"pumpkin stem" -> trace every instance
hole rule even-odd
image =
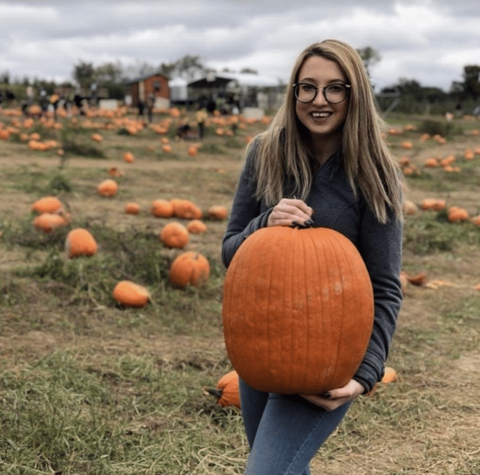
[[[207,388],[207,392],[214,396],[218,399],[220,399],[222,396],[223,391],[222,389],[212,388]]]

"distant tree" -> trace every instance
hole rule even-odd
[[[258,76],[258,71],[254,69],[247,67],[241,68],[240,73],[242,73],[257,74]]]
[[[454,81],[451,83],[450,94],[460,100],[467,100],[472,99],[476,102],[480,97],[480,65],[464,65],[463,81]]]
[[[186,55],[172,63],[162,63],[159,69],[161,73],[170,78],[176,76],[181,77],[190,82],[202,75],[206,74],[207,68],[203,64],[199,56]]]
[[[480,65],[465,65],[464,68],[463,79],[464,77],[464,92],[467,97],[472,97],[476,101],[480,96]]]
[[[1,73],[0,74],[0,83],[8,85],[9,83],[10,85],[10,75],[9,71],[5,71]]]
[[[74,65],[72,76],[75,82],[81,87],[85,88],[90,86],[95,80],[95,69],[92,63],[85,62],[80,60],[80,64]]]
[[[369,46],[356,49],[362,59],[366,68],[368,72],[370,72],[370,68],[381,60],[381,56],[378,51]]]

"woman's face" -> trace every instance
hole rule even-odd
[[[344,100],[339,103],[332,103],[327,101],[322,91],[326,86],[333,85],[346,84],[347,80],[345,76],[337,63],[331,60],[318,56],[312,56],[306,60],[299,71],[297,83],[306,83],[306,86],[302,86],[307,93],[311,90],[310,85],[319,88],[314,100],[312,102],[304,103],[297,100],[295,109],[298,118],[311,134],[312,140],[338,139],[341,131],[341,127],[346,119],[349,101],[349,94],[348,90]],[[332,95],[334,101],[336,95]]]

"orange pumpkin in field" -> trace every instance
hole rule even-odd
[[[365,264],[353,243],[340,233],[326,228],[299,229],[276,226],[257,230],[245,240],[235,254],[226,273],[223,295],[223,325],[227,353],[238,375],[255,389],[283,394],[321,394],[332,389],[342,387],[353,377],[364,357],[371,335],[374,313],[373,290]]]
[[[208,208],[208,214],[211,219],[218,220],[222,220],[227,218],[228,216],[228,212],[226,207],[218,205],[215,205]]]
[[[134,155],[130,152],[125,152],[123,155],[123,160],[128,163],[133,163],[134,161]]]
[[[32,206],[32,210],[39,213],[55,213],[63,208],[61,201],[57,197],[51,196],[47,196],[42,198],[41,198],[35,202]]]
[[[150,299],[150,295],[147,289],[142,286],[129,281],[119,281],[116,285],[113,291],[113,296],[116,301],[121,304],[130,307],[135,307],[139,308],[143,307],[147,304]]]
[[[453,206],[449,208],[447,218],[449,222],[460,222],[467,221],[469,218],[469,214],[465,209],[455,206]]]
[[[189,233],[185,226],[177,222],[172,222],[165,225],[161,231],[159,236],[160,240],[166,247],[171,248],[184,248],[188,244],[189,240]]]
[[[49,233],[55,229],[66,225],[67,221],[63,215],[52,213],[42,213],[33,220],[33,224],[36,229]]]
[[[172,203],[169,201],[161,199],[153,201],[151,205],[151,214],[156,217],[163,218],[167,218],[172,217],[174,213],[174,209]]]
[[[92,256],[96,254],[98,248],[97,243],[92,234],[87,230],[83,228],[77,228],[70,231],[67,236],[65,244],[65,248],[68,258],[74,258],[82,256]]]
[[[202,234],[206,232],[207,228],[207,227],[203,221],[196,219],[194,219],[189,222],[186,227],[189,232],[189,233],[196,234]]]
[[[238,374],[234,369],[221,377],[218,381],[215,389],[211,388],[207,391],[217,398],[217,403],[222,407],[227,407],[232,406],[240,409],[241,405],[240,399]]]
[[[190,251],[181,254],[175,258],[170,268],[169,275],[169,279],[173,287],[179,288],[183,289],[189,285],[196,287],[201,287],[208,281],[210,274],[210,265],[208,260],[201,254],[196,252]]]
[[[202,212],[200,208],[191,201],[186,199],[173,199],[170,201],[173,207],[173,214],[177,217],[183,219],[198,219],[202,218]]]
[[[106,197],[110,197],[114,196],[117,192],[118,188],[118,184],[114,180],[108,179],[103,181],[99,184],[99,185],[97,189],[99,195],[102,196]]]
[[[97,133],[93,134],[92,133],[91,140],[93,141],[99,143],[103,141],[103,136]]]
[[[130,202],[125,205],[125,213],[127,214],[131,214],[135,215],[139,214],[140,210],[140,206],[138,203]]]
[[[198,147],[194,145],[190,145],[187,150],[188,155],[190,156],[194,156],[198,154]]]

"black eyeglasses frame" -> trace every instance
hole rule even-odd
[[[326,101],[332,104],[339,104],[343,102],[347,97],[351,87],[353,87],[349,84],[345,84],[341,83],[335,84],[330,84],[324,87],[316,87],[312,84],[303,82],[292,84],[294,91],[295,98],[300,102],[306,104],[314,101],[317,96],[319,91],[321,90],[324,97]],[[333,102],[328,99],[326,93],[327,88],[337,85],[340,85],[346,88],[346,92],[345,96],[341,101],[337,102]],[[303,84],[308,85],[315,89],[315,93],[312,99],[308,101],[301,101],[298,97],[296,92],[296,87]]]

